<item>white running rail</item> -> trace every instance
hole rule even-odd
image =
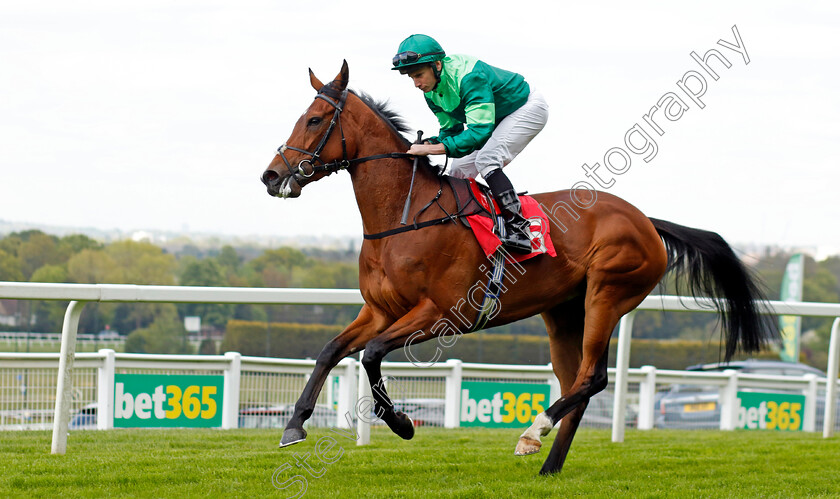
[[[272,288],[251,288],[119,285],[101,284],[97,285],[0,282],[0,299],[70,300],[63,326],[53,430],[52,453],[63,454],[66,450],[67,427],[69,422],[71,382],[79,315],[86,302],[228,303],[233,304],[311,304],[356,305],[364,303],[359,290]],[[827,380],[837,380],[840,357],[840,304],[816,303],[797,303],[773,301],[763,310],[767,314],[835,317],[830,341]],[[619,330],[617,359],[615,373],[615,391],[612,438],[613,442],[622,442],[624,437],[626,403],[633,311],[622,319]],[[716,312],[710,300],[671,296],[648,296],[637,309],[655,310]],[[833,434],[836,415],[837,383],[827,383],[823,436],[827,438]]]

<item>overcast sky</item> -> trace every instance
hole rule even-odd
[[[649,162],[632,153],[630,167],[609,189],[651,216],[722,233],[730,242],[840,248],[840,172],[840,97],[840,8],[836,2],[666,2],[456,2],[430,4],[385,1],[225,2],[179,0],[131,2],[2,1],[0,16],[0,220],[102,228],[187,230],[238,235],[361,235],[361,223],[346,172],[306,187],[300,199],[269,198],[258,178],[314,96],[306,73],[310,66],[324,82],[334,77],[345,58],[350,66],[350,86],[391,102],[413,127],[435,135],[438,125],[407,77],[390,70],[390,60],[403,37],[417,32],[435,36],[448,52],[476,55],[492,65],[519,72],[546,96],[551,108],[548,126],[506,171],[520,191],[563,190],[586,178],[581,164],[603,164],[606,151],[624,145],[625,133],[637,124],[652,134],[643,116],[670,91],[684,99],[688,108],[676,122],[660,118],[663,135],[653,135],[659,151]],[[691,70],[706,75],[707,87],[701,109],[676,84]],[[689,55],[715,48],[732,64],[728,69],[713,59],[719,80],[712,80]],[[732,27],[736,25],[748,58],[717,42],[737,43]]]

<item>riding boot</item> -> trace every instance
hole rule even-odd
[[[504,233],[500,238],[504,246],[514,252],[527,254],[533,251],[531,240],[529,236],[530,230],[530,223],[521,214],[521,204],[514,188],[505,173],[500,169],[495,169],[483,177],[490,188],[493,195],[500,208],[505,221]]]

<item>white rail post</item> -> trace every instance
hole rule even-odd
[[[727,384],[720,390],[721,413],[720,430],[734,430],[737,418],[738,406],[737,389],[738,391],[738,371],[731,369],[727,369],[722,373],[728,376]]]
[[[561,386],[559,380],[554,373],[553,368],[553,364],[549,362],[548,367],[552,371],[547,375],[548,382],[550,386],[550,391],[548,405],[549,406],[558,400],[562,395],[562,391]]]
[[[450,359],[445,363],[451,368],[451,372],[446,376],[445,401],[444,424],[444,428],[458,428],[460,425],[460,406],[462,379],[462,361],[458,359]]]
[[[635,314],[634,310],[622,317],[619,325],[616,370],[615,389],[612,426],[612,442],[619,443],[624,441],[625,427],[625,421],[627,389],[627,381],[630,353],[630,342],[632,335],[632,327]]]
[[[103,430],[113,429],[114,403],[115,360],[115,351],[111,349],[100,349],[99,352],[103,359],[102,366],[98,368],[97,385],[97,430]]]
[[[808,386],[805,391],[805,402],[803,424],[803,431],[808,432],[816,432],[816,418],[818,391],[818,385],[817,380],[819,379],[816,374],[810,373],[803,376],[808,382]]]
[[[834,433],[834,425],[836,416],[838,371],[840,368],[840,316],[833,323],[830,339],[827,378],[825,408],[823,432],[823,438],[830,438]]]
[[[370,421],[373,404],[371,388],[368,377],[363,365],[361,365],[359,370],[358,383],[358,399],[356,404],[357,420],[357,432],[358,436],[357,445],[361,446],[370,444]],[[360,359],[363,357],[364,349],[360,354]]]
[[[226,352],[224,355],[229,362],[229,366],[224,372],[224,391],[222,421],[221,425],[222,429],[233,429],[238,428],[238,421],[240,398],[241,366],[241,354],[237,352]]]
[[[62,332],[56,395],[51,454],[65,454],[66,450],[68,428],[70,415],[70,409],[72,390],[72,371],[75,354],[75,350],[79,319],[85,304],[83,301],[71,301],[66,311],[62,328]]]
[[[638,429],[643,430],[649,430],[654,428],[654,411],[656,387],[656,367],[648,365],[640,367],[645,377],[640,386],[640,394],[638,424]]]
[[[357,399],[357,386],[356,367],[358,363],[354,358],[348,358],[344,372],[339,378],[339,388],[337,414],[337,419],[336,424],[338,428],[343,428],[350,429],[352,422],[353,406]],[[351,419],[346,418],[349,413],[351,415]]]

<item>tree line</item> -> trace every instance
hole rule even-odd
[[[0,239],[0,281],[60,283],[259,287],[358,288],[358,272],[357,255],[352,251],[313,250],[311,256],[300,250],[287,247],[263,250],[256,255],[249,249],[242,250],[228,246],[205,252],[197,251],[194,246],[186,245],[179,251],[170,251],[151,243],[126,240],[104,244],[83,235],[55,236],[32,230],[10,234]],[[106,329],[127,335],[126,351],[165,353],[191,353],[186,342],[183,320],[186,316],[201,316],[203,328],[223,333],[229,320],[331,324],[349,323],[359,311],[359,306],[273,306],[216,304],[91,303],[86,306],[80,319],[79,332],[98,333]],[[1,326],[7,330],[42,332],[59,332],[67,302],[39,301],[6,302],[6,312],[13,308],[17,324]]]

